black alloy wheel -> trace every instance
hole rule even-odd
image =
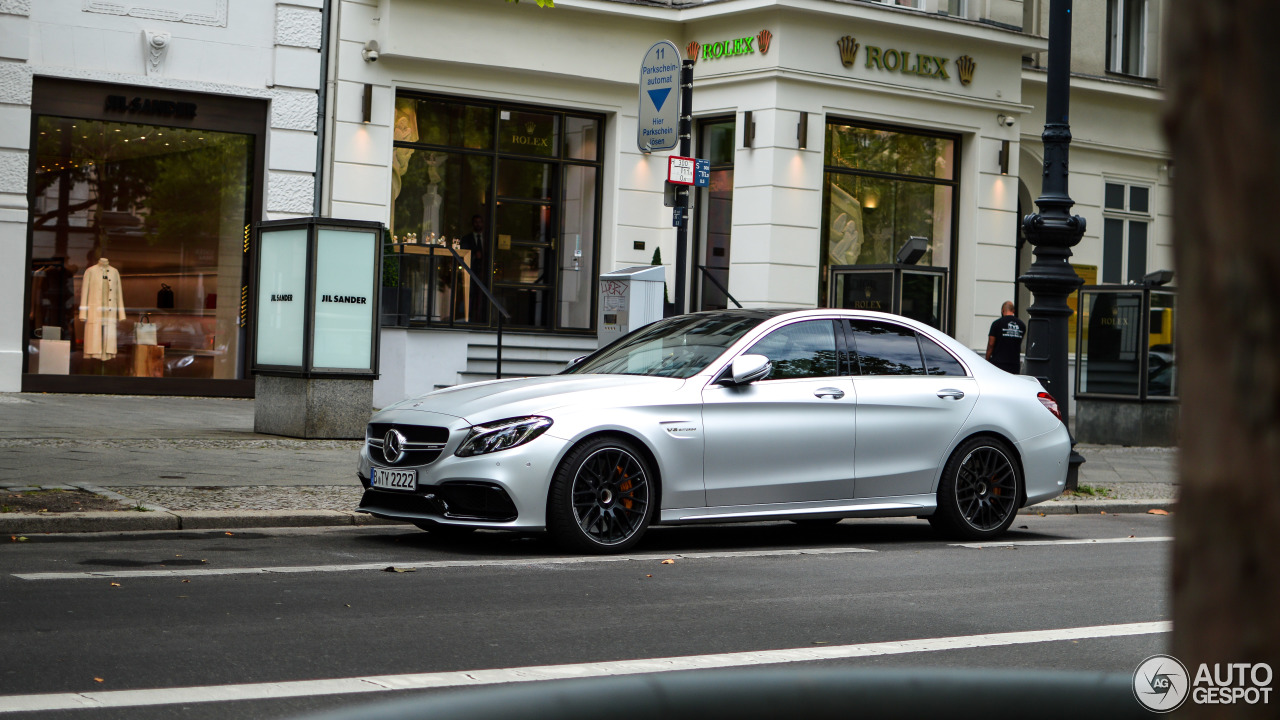
[[[1013,453],[1005,443],[995,438],[980,437],[971,439],[956,450],[946,464],[937,494],[937,510],[929,519],[934,526],[954,537],[975,540],[992,538],[1005,532],[1014,520],[1021,501],[1022,475]]]
[[[645,457],[630,441],[615,437],[600,437],[577,446],[566,455],[553,479],[548,508],[548,528],[558,543],[572,551],[595,553],[621,552],[635,546],[651,522],[655,510],[653,474]]]

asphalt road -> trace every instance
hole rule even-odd
[[[790,667],[973,667],[1132,672],[1145,657],[1167,650],[1168,586],[1171,522],[1154,515],[1021,516],[999,546],[963,547],[940,540],[919,520],[859,520],[815,532],[785,523],[653,529],[636,551],[621,558],[567,558],[542,538],[479,532],[460,544],[405,527],[42,536],[0,544],[0,718],[272,718],[457,690],[447,686],[510,681],[521,673],[455,672],[577,664],[550,674],[630,672],[654,665],[627,661],[680,657],[667,665],[700,668],[756,664]],[[102,699],[118,707],[18,712],[33,702],[91,704]],[[348,694],[354,683],[371,692]],[[445,689],[383,690],[395,686]]]

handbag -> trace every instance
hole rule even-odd
[[[156,307],[159,309],[170,309],[174,308],[174,293],[170,286],[161,282],[161,288],[157,293]]]
[[[152,322],[149,313],[143,313],[140,317],[134,328],[135,332],[135,344],[140,345],[157,345],[157,328],[156,324]]]

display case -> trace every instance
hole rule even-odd
[[[1113,398],[1163,401],[1176,400],[1178,396],[1178,378],[1175,348],[1176,291],[1170,288],[1095,285],[1081,287],[1077,325],[1077,397]]]
[[[878,265],[839,265],[830,267],[828,284],[831,307],[880,311],[901,315],[921,322],[940,330],[946,331],[947,305],[947,268],[914,265],[906,263]]]

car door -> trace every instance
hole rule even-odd
[[[827,318],[797,321],[773,330],[743,353],[765,355],[773,363],[770,377],[737,387],[711,383],[703,390],[704,474],[708,506],[735,506],[851,498],[854,478],[853,449],[856,410],[854,388],[842,358],[843,333],[838,334],[837,320]]]
[[[946,451],[972,411],[978,396],[978,385],[960,362],[933,340],[907,326],[880,320],[851,320],[850,325],[850,344],[859,372],[853,379],[858,402],[858,423],[855,435],[857,448],[855,498],[910,495],[930,493]]]

